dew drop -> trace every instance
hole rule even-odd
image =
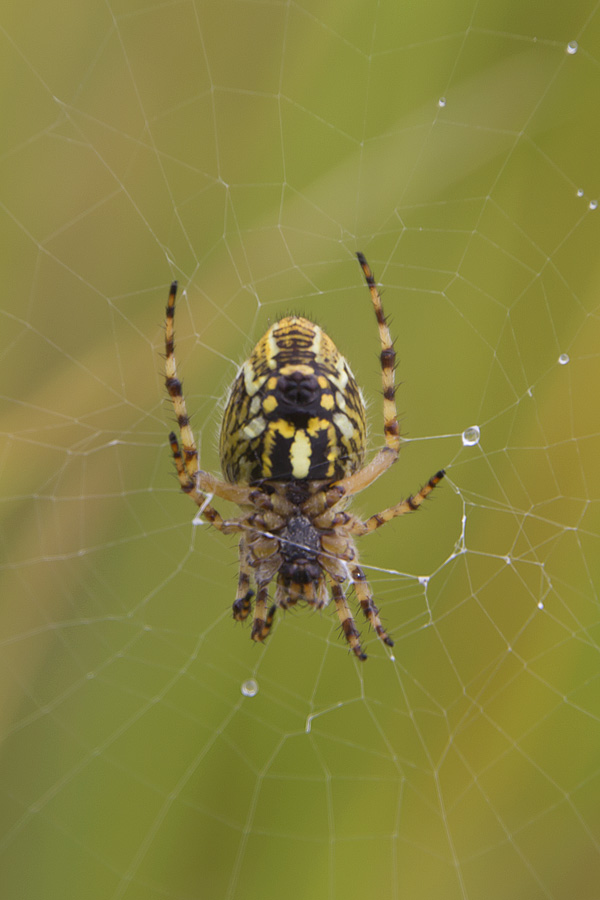
[[[565,365],[569,363],[570,362],[570,358],[568,354],[567,353],[563,353],[559,355],[558,361],[560,365]]]
[[[581,198],[582,197],[584,196],[584,190],[580,188],[580,189],[577,190],[577,197]]]
[[[589,209],[592,210],[596,210],[598,207],[598,201],[596,200],[591,200],[588,205]]]
[[[480,439],[480,430],[479,426],[476,425],[468,427],[463,433],[462,436],[462,440],[463,446],[473,446],[478,444]]]
[[[573,55],[577,53],[578,49],[578,45],[577,41],[571,41],[567,44],[566,51],[569,55]]]
[[[258,693],[259,687],[257,681],[253,679],[249,679],[242,683],[241,688],[241,693],[245,696],[250,697],[254,697]]]
[[[447,102],[445,97],[440,97],[438,101],[438,106],[441,108],[445,107]]]

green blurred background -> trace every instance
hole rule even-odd
[[[597,900],[600,881],[599,517],[600,383],[599,263],[600,13],[597,2],[301,0],[297,2],[21,2],[8,1],[0,17],[2,41],[2,525],[0,697],[0,893],[9,900],[304,897]],[[395,659],[363,628],[369,661],[361,666],[348,653],[331,610],[282,615],[264,648],[230,618],[237,568],[236,542],[193,522],[195,507],[179,493],[165,438],[174,421],[162,384],[163,316],[169,281],[179,278],[178,356],[204,468],[218,472],[216,442],[224,392],[245,354],[274,318],[298,310],[323,324],[348,358],[370,402],[372,447],[382,440],[377,330],[354,251],[364,251],[381,283],[397,342],[404,449],[398,465],[354,504],[366,515],[413,491],[443,465],[449,477],[417,516],[401,520],[363,541],[362,557],[395,645]],[[462,440],[465,428],[479,425],[480,441]]]

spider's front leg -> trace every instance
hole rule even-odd
[[[358,631],[342,587],[343,582],[349,579],[354,588],[365,618],[373,628],[382,642],[391,647],[394,643],[383,627],[379,615],[379,611],[373,600],[373,595],[364,573],[358,563],[355,543],[345,526],[355,521],[360,525],[360,520],[356,519],[350,514],[343,512],[336,515],[332,511],[319,517],[324,520],[328,514],[335,522],[339,517],[339,530],[321,536],[321,545],[324,552],[319,556],[319,562],[328,575],[332,585],[332,595],[345,637],[356,656],[362,660],[367,658],[361,647]]]
[[[333,598],[336,605],[336,611],[340,621],[344,635],[350,647],[360,661],[366,660],[367,656],[362,649],[360,642],[360,635],[341,584],[332,580],[331,589]]]
[[[395,643],[383,627],[379,615],[379,611],[373,600],[373,594],[369,584],[363,571],[359,565],[354,565],[350,567],[350,577],[360,604],[362,610],[365,617],[378,636],[381,641],[391,648]]]
[[[244,529],[239,546],[239,575],[236,599],[233,605],[233,617],[238,621],[244,621],[249,615],[252,609],[252,599],[255,593],[250,587],[251,576],[255,580],[257,588],[254,607],[251,639],[257,642],[263,642],[269,634],[278,604],[272,604],[267,612],[268,591],[270,582],[281,564],[281,558],[278,552],[279,546],[278,540],[266,532],[265,524],[261,517],[251,513],[246,520],[241,523]],[[255,529],[260,523],[260,530]]]
[[[276,604],[272,604],[267,613],[268,587],[268,583],[258,585],[251,635],[251,639],[256,642],[263,642],[268,636],[270,632],[277,607]]]
[[[245,533],[243,533],[240,539],[239,548],[239,574],[236,598],[232,608],[233,618],[237,621],[244,621],[250,613],[252,606],[252,599],[254,592],[250,587],[250,580],[252,572],[251,562]]]

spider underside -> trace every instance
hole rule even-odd
[[[174,321],[177,281],[172,283],[166,311],[166,386],[174,407],[180,433],[180,443],[174,432],[168,435],[181,489],[193,499],[208,522],[225,534],[239,532],[239,578],[232,616],[242,622],[253,612],[251,638],[261,643],[269,635],[277,608],[286,609],[300,601],[320,610],[333,599],[346,640],[358,659],[367,659],[344,589],[347,582],[353,587],[364,615],[382,642],[392,647],[394,643],[382,625],[367,579],[358,562],[355,538],[372,532],[397,517],[416,510],[444,476],[441,469],[415,494],[363,521],[345,509],[350,497],[366,488],[396,462],[401,447],[394,387],[395,352],[372,271],[362,253],[358,254],[377,319],[380,337],[385,442],[370,462],[365,465],[366,431],[364,402],[347,362],[322,329],[302,317],[285,317],[270,328],[237,374],[225,411],[220,439],[221,463],[226,480],[220,480],[201,469],[176,365],[174,346]],[[212,496],[238,504],[240,516],[224,520],[212,503]],[[275,579],[274,600],[269,604],[269,585]]]

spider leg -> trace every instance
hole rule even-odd
[[[190,496],[201,510],[201,514],[215,527],[224,533],[229,533],[243,530],[244,526],[239,522],[232,520],[224,520],[215,508],[209,502],[210,497],[197,487],[195,480],[190,480],[184,464],[182,452],[174,432],[170,432],[169,439],[171,449],[182,491]]]
[[[384,429],[385,445],[378,452],[371,462],[359,470],[339,482],[347,496],[357,493],[367,487],[397,461],[400,448],[400,437],[395,398],[395,377],[396,355],[383,307],[382,301],[372,271],[363,254],[359,252],[356,255],[363,271],[370,294],[378,325],[381,347],[380,359],[382,374]]]
[[[381,345],[382,349],[380,357],[382,370],[382,375],[384,418],[384,432],[386,447],[398,456],[400,446],[400,439],[395,398],[395,375],[396,355],[384,311],[380,294],[377,288],[373,273],[368,264],[364,255],[360,252],[356,254],[364,274],[370,293],[378,324]]]
[[[203,471],[199,467],[198,453],[191,427],[181,383],[178,377],[175,353],[174,328],[175,305],[178,283],[174,280],[171,285],[166,310],[165,333],[165,384],[174,407],[181,436],[181,449],[174,432],[168,435],[181,487],[184,492],[190,494],[199,507],[204,507],[203,511],[207,519],[218,528],[218,521],[223,521],[207,501],[207,495],[214,494],[221,498],[242,505],[249,503],[250,488],[226,483]],[[214,513],[214,520],[210,517]]]
[[[174,348],[174,327],[175,305],[178,283],[174,280],[171,285],[166,310],[165,337],[166,359],[165,367],[166,373],[166,387],[174,406],[183,445],[183,453],[180,458],[181,470],[178,465],[178,474],[183,484],[181,475],[185,472],[190,483],[195,484],[196,476],[198,469],[198,454],[182,391],[182,386],[177,376],[177,372]]]
[[[390,647],[394,645],[393,641],[384,629],[379,616],[379,611],[373,600],[373,594],[364,573],[359,565],[352,565],[349,570],[351,579],[365,617],[376,632],[381,641]]]
[[[375,530],[398,516],[418,510],[425,499],[443,478],[445,474],[444,470],[440,470],[415,494],[393,506],[373,515],[364,522],[357,520],[351,525],[349,530],[356,535],[365,535]]]
[[[249,553],[245,534],[242,534],[239,545],[239,574],[236,598],[232,608],[233,618],[237,621],[242,621],[246,619],[250,613],[254,591],[250,589],[250,577],[252,570],[249,557]]]
[[[340,491],[346,496],[350,496],[361,491],[370,485],[397,461],[400,448],[400,437],[395,398],[395,375],[396,355],[383,308],[382,301],[372,271],[363,254],[356,254],[364,274],[370,293],[378,324],[382,351],[380,355],[382,374],[384,424],[385,444],[370,462],[358,471],[341,480],[332,486],[332,491]],[[417,508],[425,497],[444,475],[443,470],[431,478],[424,489],[404,503],[383,512],[385,521]],[[367,531],[372,530],[385,522],[370,525]],[[366,533],[366,531],[357,531],[354,533]],[[411,506],[411,501],[417,505]]]
[[[254,611],[254,615],[251,636],[252,640],[259,642],[263,642],[269,634],[277,607],[274,603],[267,612],[268,582],[258,587]]]
[[[202,513],[210,523],[220,530],[224,528],[224,521],[220,514],[209,504],[209,497],[202,492],[197,488],[195,480],[189,476],[177,438],[174,432],[170,432],[169,441],[173,457],[182,491],[191,496],[198,506],[202,509]]]
[[[340,583],[332,581],[331,587],[332,595],[336,605],[336,610],[346,639],[350,647],[360,661],[366,660],[367,656],[362,649],[360,642],[360,635],[348,604],[342,587]]]

